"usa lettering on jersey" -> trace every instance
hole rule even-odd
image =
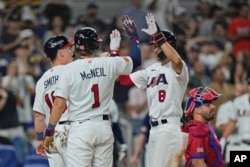
[[[147,82],[147,89],[149,87],[153,87],[160,84],[161,83],[165,85],[169,84],[168,83],[166,79],[165,74],[159,74],[158,76],[150,78],[151,77],[148,77]]]

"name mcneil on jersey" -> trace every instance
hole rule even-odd
[[[149,87],[153,87],[160,84],[161,83],[165,85],[169,83],[167,81],[165,75],[166,74],[159,74],[158,76],[154,77],[150,78],[152,77],[148,77],[147,82],[147,89]]]
[[[102,66],[101,68],[97,68],[91,69],[87,72],[86,71],[80,72],[80,74],[83,80],[88,79],[94,78],[97,77],[103,77],[107,76],[105,73],[104,69]]]
[[[51,86],[55,84],[56,84],[56,83],[58,80],[58,75],[54,76],[53,76],[48,79],[44,81],[44,89],[46,89]]]

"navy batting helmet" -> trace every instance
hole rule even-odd
[[[176,43],[177,41],[175,36],[174,33],[170,32],[172,31],[166,30],[162,30],[164,31],[161,31],[164,35],[168,43],[174,48],[176,48]],[[148,43],[152,44],[156,44],[158,42],[153,39],[150,39],[152,40]]]
[[[68,41],[66,37],[62,35],[58,35],[60,36],[55,36],[47,40],[44,46],[44,51],[47,56],[48,57],[53,61],[55,58],[57,54],[57,52],[58,50],[63,48],[66,47],[71,46],[75,43],[73,42]]]
[[[95,29],[90,27],[86,27],[79,29],[75,34],[74,40],[75,42],[75,49],[78,51],[91,51],[98,50],[99,46],[99,42],[102,41],[98,36]]]

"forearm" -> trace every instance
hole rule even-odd
[[[66,100],[62,98],[58,97],[56,97],[54,103],[54,104],[51,111],[51,115],[49,120],[49,124],[56,126],[56,125],[60,119],[66,107]]]
[[[130,43],[130,56],[133,62],[133,70],[134,70],[141,65],[141,52],[139,44],[137,40],[131,40]]]
[[[35,128],[34,126],[36,134],[36,139],[39,141],[41,141],[43,138],[45,124],[44,122],[45,116],[42,114],[38,112],[35,112],[34,117],[34,122]]]
[[[234,132],[236,128],[236,124],[233,120],[229,120],[229,121],[226,126],[223,135],[222,133],[222,137],[226,139]]]
[[[139,157],[141,151],[145,143],[146,139],[146,138],[145,134],[141,133],[140,133],[137,139],[137,140],[133,154],[134,156]]]
[[[115,137],[120,144],[124,144],[125,143],[123,137],[122,132],[120,128],[119,123],[113,123],[112,127],[113,125],[113,132]]]

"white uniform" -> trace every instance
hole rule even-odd
[[[249,130],[250,124],[250,107],[249,94],[247,93],[236,98],[233,102],[235,108],[234,113],[232,116],[232,119],[236,121],[237,127],[237,138],[240,145],[236,145],[236,146],[232,144],[228,145],[226,149],[227,151],[225,159],[226,162],[229,162],[229,152],[232,150],[250,150],[250,143],[248,144],[247,144],[241,141],[245,141],[250,142],[250,128]]]
[[[71,122],[68,139],[68,150],[67,154],[68,166],[73,167],[85,166],[104,167],[111,167],[113,161],[112,157],[113,151],[113,143],[114,141],[112,129],[109,121],[104,121],[104,115],[110,115],[109,108],[113,93],[114,83],[118,75],[131,73],[132,69],[132,61],[130,57],[110,57],[108,58],[102,58],[80,59],[66,65],[61,74],[59,80],[55,95],[67,99],[69,102],[69,119]]]
[[[230,119],[235,120],[235,108],[233,102],[233,101],[229,100],[231,101],[228,101],[220,105],[220,108],[219,106],[217,115],[216,119],[216,123],[215,125],[218,129],[221,125],[226,124],[227,124]],[[228,141],[233,144],[234,143],[238,143],[238,135],[236,132],[234,133],[228,137],[227,141]]]
[[[64,65],[58,65],[46,71],[36,84],[36,94],[33,109],[35,111],[45,115],[45,123],[47,126],[49,122],[50,112],[52,108],[55,97],[54,93],[55,93],[57,82],[58,84],[59,75],[64,67]],[[54,137],[55,149],[56,149],[55,153],[49,154],[47,154],[50,166],[57,167],[62,167],[66,166],[66,145],[61,145],[60,141],[62,138],[66,139],[65,136],[66,138],[65,132],[66,134],[70,126],[66,125],[60,125],[58,124],[55,128],[55,139]],[[68,115],[67,108],[60,119],[60,121],[64,121],[68,120]]]
[[[147,94],[149,109],[149,115],[152,121],[157,121],[160,126],[153,126],[150,131],[149,144],[148,142],[149,155],[149,159],[150,167],[154,166],[161,167],[169,166],[172,160],[175,156],[181,150],[184,143],[183,138],[183,134],[180,128],[180,120],[182,116],[183,112],[181,105],[186,90],[189,77],[187,67],[183,61],[183,65],[182,72],[178,75],[173,68],[171,62],[170,62],[163,66],[159,63],[156,63],[150,66],[143,70],[138,71],[130,75],[130,77],[136,86],[141,89],[147,89]],[[167,123],[164,124],[160,121],[165,119],[167,119]]]

